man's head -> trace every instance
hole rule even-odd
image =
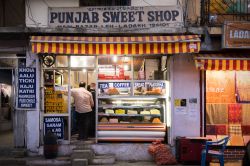
[[[95,89],[96,85],[95,83],[91,83],[90,85],[91,89]]]
[[[86,83],[81,81],[79,84],[79,87],[81,87],[85,88],[86,84]]]

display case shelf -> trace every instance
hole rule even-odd
[[[127,123],[125,122],[117,123],[103,122],[99,123],[102,124],[110,124],[108,125],[113,124],[153,124],[149,122],[147,122],[134,123],[132,122]],[[154,123],[157,124],[163,124],[161,123]],[[132,128],[132,127],[131,126],[131,128]]]
[[[157,98],[160,99],[166,99],[166,96],[158,95],[145,95],[137,96],[139,95],[134,96],[130,95],[132,96],[128,96],[114,95],[107,95],[103,96],[98,96],[98,99],[115,99],[113,98],[122,99],[142,99],[143,96],[143,99],[153,99],[151,98],[155,99]]]
[[[97,126],[97,140],[111,140],[146,141],[155,139],[159,139],[163,140],[166,132],[166,112],[169,90],[169,85],[167,81],[163,80],[150,80],[153,72],[159,69],[160,64],[156,63],[157,68],[147,68],[149,65],[145,66],[146,62],[150,62],[151,59],[131,59],[131,63],[128,57],[117,57],[117,61],[108,60],[103,57],[99,57],[98,62],[98,73],[97,90],[96,92],[97,96],[96,100],[97,104],[97,109],[96,107],[98,121]],[[143,71],[143,76],[138,76],[140,71]],[[156,61],[152,61],[152,65]],[[125,66],[128,67],[125,71]]]
[[[139,116],[138,117],[150,116],[155,117],[159,117],[162,115],[156,114],[110,114],[102,113],[98,113],[99,116],[118,116],[116,117],[122,116],[135,117]]]

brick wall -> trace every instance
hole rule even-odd
[[[244,148],[240,148],[234,147],[236,148],[225,149],[224,155],[224,159],[227,160],[242,160],[243,156],[244,156],[245,150]]]
[[[235,161],[242,160],[245,152],[245,148],[244,150],[245,147],[230,147],[226,149],[225,149],[224,153],[224,157],[225,161]],[[212,161],[218,161],[218,159],[217,158],[213,158]]]

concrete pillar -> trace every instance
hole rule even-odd
[[[37,55],[30,53],[32,52],[27,52],[26,61],[27,61],[26,64],[30,66],[27,67],[36,67],[36,96],[37,98],[36,109],[34,110],[27,111],[27,122],[26,129],[27,147],[28,155],[33,155],[38,154],[39,146],[39,136],[40,130],[39,126],[40,122],[40,82],[40,69],[39,60]],[[27,63],[31,61],[31,63],[29,64]]]

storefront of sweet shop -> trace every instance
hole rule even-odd
[[[247,29],[249,27],[249,23],[243,22],[226,22],[224,29],[223,47],[228,50],[224,53],[212,54],[200,54],[195,57],[196,68],[204,72],[203,83],[205,91],[204,98],[205,103],[204,106],[205,111],[204,114],[204,128],[205,136],[213,140],[222,138],[226,136],[230,136],[230,140],[228,144],[228,149],[234,152],[227,156],[228,158],[241,159],[244,153],[244,148],[250,139],[250,132],[249,128],[250,122],[249,91],[250,79],[249,81],[250,71],[250,62],[249,55],[247,51],[249,47],[249,38],[245,38],[243,34],[246,34],[243,29]],[[237,49],[230,53],[229,49]]]
[[[151,142],[154,140],[159,139],[170,143],[173,138],[171,131],[172,118],[171,107],[171,84],[170,73],[172,69],[169,64],[169,59],[177,54],[182,55],[190,55],[194,53],[198,53],[200,49],[200,40],[199,35],[174,35],[160,31],[156,33],[156,29],[151,27],[144,32],[139,34],[130,30],[123,33],[109,33],[101,32],[101,34],[91,33],[86,34],[80,33],[76,34],[40,35],[31,36],[30,40],[32,53],[40,59],[40,65],[41,69],[40,74],[41,113],[42,135],[50,130],[56,134],[59,140],[63,141],[70,141],[73,135],[76,125],[74,117],[74,102],[70,95],[70,89],[77,87],[80,81],[84,81],[88,85],[95,85],[95,118],[92,119],[96,141],[97,142],[107,141],[112,142]],[[86,11],[90,10],[88,6],[85,8],[51,8],[49,14],[50,26],[73,26],[73,24],[56,22],[57,14],[63,11],[70,11],[77,14],[80,9]],[[157,10],[150,7],[142,7],[134,9],[127,7],[123,7],[118,9],[129,14],[129,11],[137,10],[138,15],[132,17],[140,20],[137,24],[142,24],[142,26],[151,26],[157,22],[152,20],[152,23],[145,22],[143,13]],[[174,19],[164,26],[177,26],[176,28],[182,27],[183,23],[181,9],[177,7],[165,7],[164,10],[172,11],[172,15]],[[97,13],[94,17],[105,16],[104,20],[108,18],[108,13],[117,9],[117,7],[108,8],[104,7],[91,8],[92,14]],[[96,30],[105,26],[117,27],[117,23],[111,24],[106,24],[102,22],[93,24]],[[119,25],[125,27],[125,22]],[[154,17],[153,13],[148,16]]]

